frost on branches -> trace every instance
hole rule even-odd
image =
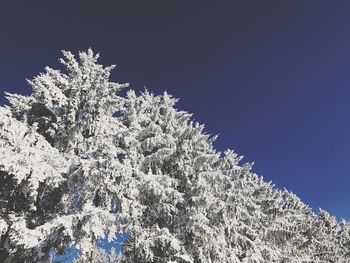
[[[109,77],[113,66],[105,67],[97,63],[98,56],[89,51],[80,53],[77,59],[71,52],[63,52],[64,58],[60,60],[65,67],[65,72],[49,68],[29,82],[33,91],[31,97],[6,93],[11,105],[0,109],[0,258],[5,262],[59,262],[60,255],[64,255],[68,248],[78,248],[80,257],[74,262],[129,262],[206,263],[229,262],[235,263],[284,262],[350,262],[350,223],[345,221],[337,222],[335,218],[322,209],[317,215],[293,194],[285,190],[280,190],[251,172],[251,164],[239,164],[242,158],[230,149],[222,154],[213,148],[214,138],[204,132],[204,126],[193,121],[190,113],[175,109],[176,99],[166,93],[156,96],[146,91],[138,95],[130,89],[124,97],[118,96],[118,92],[129,85],[110,82]],[[124,240],[122,253],[106,251],[99,243],[103,240],[110,242],[124,233],[129,237]]]

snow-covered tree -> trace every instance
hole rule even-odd
[[[11,255],[19,249],[21,255],[16,257],[25,260],[24,255],[29,254],[33,260],[46,260],[52,247],[62,254],[66,246],[75,246],[81,250],[83,257],[87,257],[94,247],[95,242],[107,235],[111,238],[115,237],[121,229],[120,216],[116,207],[121,205],[122,189],[117,182],[127,178],[127,173],[123,171],[115,157],[118,151],[114,144],[114,136],[118,129],[118,124],[112,116],[114,106],[118,99],[115,93],[125,85],[108,82],[111,67],[105,68],[96,63],[98,57],[90,51],[79,53],[79,63],[70,52],[64,52],[66,60],[61,60],[67,69],[67,74],[47,68],[45,73],[40,75],[30,82],[34,93],[28,97],[8,94],[12,107],[6,110],[8,115],[12,114],[9,121],[15,123],[3,130],[33,134],[45,146],[37,145],[30,141],[26,143],[17,140],[14,148],[25,152],[36,151],[49,157],[35,157],[28,153],[29,158],[34,158],[32,166],[41,170],[34,175],[39,178],[32,179],[33,175],[20,152],[14,150],[3,148],[3,155],[15,153],[9,157],[21,160],[29,172],[14,163],[10,168],[4,165],[2,178],[13,185],[9,194],[3,196],[4,202],[8,201],[13,192],[17,195],[26,190],[32,202],[26,208],[24,201],[18,201],[23,207],[17,219],[8,208],[3,212],[17,223],[8,222],[7,235],[2,238],[5,248]],[[53,167],[55,178],[50,170],[49,156],[63,167]],[[38,219],[33,220],[29,214],[36,210]],[[31,236],[37,236],[38,242],[32,242]],[[32,191],[29,184],[33,184],[38,190]],[[50,208],[49,214],[41,206]],[[51,181],[49,176],[53,177],[55,185]],[[12,164],[5,159],[5,164]],[[7,143],[6,137],[1,140]],[[19,187],[12,189],[17,183]],[[56,155],[65,160],[61,161]],[[21,128],[16,128],[15,124]]]
[[[252,164],[240,164],[242,158],[233,151],[217,152],[212,144],[216,138],[204,133],[204,126],[193,121],[191,114],[174,108],[177,100],[167,93],[156,96],[146,90],[138,96],[133,90],[128,91],[125,97],[118,96],[117,92],[128,85],[110,82],[109,78],[112,68],[97,64],[98,56],[89,51],[80,53],[77,59],[71,52],[63,52],[64,57],[61,61],[66,68],[65,72],[49,68],[29,82],[33,90],[32,96],[6,94],[12,106],[0,109],[0,235],[0,256],[8,262],[38,262],[59,261],[52,254],[63,254],[72,247],[79,250],[81,257],[75,262],[187,262],[199,263],[228,262],[236,263],[281,262],[346,262],[350,260],[350,227],[347,221],[338,222],[324,210],[316,214],[296,196],[286,190],[277,189],[251,171]],[[122,253],[110,253],[97,244],[102,240],[111,241],[122,233],[126,234]]]

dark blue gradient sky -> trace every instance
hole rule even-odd
[[[27,94],[31,92],[25,80],[30,79],[43,70],[46,65],[57,68],[61,49],[76,51],[85,50],[90,47],[101,54],[101,63],[119,65],[111,79],[121,82],[130,82],[133,89],[141,90],[145,87],[157,94],[165,90],[181,99],[177,107],[192,112],[198,121],[206,124],[207,133],[220,134],[216,147],[220,150],[233,148],[245,157],[244,161],[255,162],[254,171],[268,180],[272,180],[278,187],[286,187],[315,209],[321,207],[341,218],[350,219],[350,58],[350,1],[344,1],[207,1],[34,1],[3,1],[0,8],[0,90]],[[6,103],[1,94],[0,103]]]

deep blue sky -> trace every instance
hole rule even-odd
[[[133,89],[141,90],[145,87],[157,94],[165,90],[181,99],[177,107],[192,112],[198,121],[206,124],[207,133],[221,134],[215,146],[220,150],[233,148],[245,157],[244,161],[255,162],[254,171],[268,180],[272,180],[278,187],[285,187],[295,193],[314,208],[322,207],[340,218],[350,219],[350,61],[350,1],[210,1],[90,1],[34,1],[8,1],[2,3],[0,9],[0,90],[28,94],[30,90],[24,79],[30,79],[43,70],[46,65],[57,68],[61,49],[76,51],[85,50],[90,47],[101,54],[101,62],[106,65],[117,64],[118,68],[113,75],[113,81],[130,82]],[[0,103],[6,103],[1,94]]]

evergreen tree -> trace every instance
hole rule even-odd
[[[81,256],[76,262],[184,262],[202,263],[229,262],[235,263],[282,262],[345,262],[350,261],[350,224],[345,221],[340,222],[323,210],[316,214],[296,196],[286,190],[278,190],[251,171],[252,164],[240,164],[242,158],[230,149],[221,154],[214,149],[213,143],[216,138],[204,133],[204,126],[193,121],[191,114],[174,108],[177,100],[167,93],[156,96],[146,90],[138,96],[131,89],[124,98],[116,93],[128,85],[110,82],[109,77],[113,66],[105,68],[97,63],[98,56],[89,51],[79,53],[78,60],[69,52],[63,52],[65,59],[61,61],[66,69],[66,74],[46,67],[46,72],[29,81],[33,90],[32,96],[6,94],[12,106],[0,109],[0,235],[0,254],[8,262],[39,262],[58,261],[52,254],[64,254],[68,247],[79,249]],[[122,254],[107,252],[97,244],[103,239],[112,240],[122,233],[127,234]]]

